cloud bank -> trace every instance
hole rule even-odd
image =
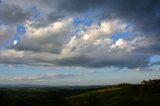
[[[137,67],[141,68],[148,67],[150,63],[149,58],[154,55],[160,55],[160,45],[159,41],[160,39],[159,35],[160,31],[160,2],[157,0],[134,0],[130,1],[126,0],[75,0],[39,0],[35,1],[29,0],[24,0],[23,2],[20,0],[11,1],[7,0],[0,3],[0,22],[2,22],[2,25],[0,25],[0,45],[2,46],[6,41],[11,39],[14,34],[14,29],[18,24],[22,24],[26,27],[26,32],[21,40],[12,45],[7,48],[0,50],[0,64],[14,64],[18,65],[20,64],[42,66],[52,66],[59,67],[63,66],[80,67],[109,67],[113,66],[118,67],[137,68]],[[126,39],[119,34],[121,33],[125,33],[130,32],[132,36]],[[38,14],[33,12],[33,7],[37,9]],[[119,36],[118,39],[114,39],[114,36]]]

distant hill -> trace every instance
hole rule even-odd
[[[0,106],[160,106],[160,80],[156,80],[144,81],[140,84],[128,84],[124,83],[122,84],[110,86],[89,86],[83,87],[85,86],[79,87],[81,86],[72,87],[66,86],[68,87],[53,87],[39,86],[25,87],[25,85],[20,85],[13,87],[7,85],[7,86],[0,88]]]

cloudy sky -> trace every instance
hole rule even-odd
[[[90,85],[113,84],[124,82],[137,83],[144,80],[160,78],[160,4],[160,0],[13,0],[0,0],[0,84],[27,84],[72,85]]]

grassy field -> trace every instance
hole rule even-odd
[[[98,88],[94,87],[86,88],[81,89],[77,87],[75,88],[56,88],[56,89],[51,87],[47,88],[48,87],[36,88],[1,88],[0,91],[0,106],[160,106],[160,80],[151,80],[149,81],[144,81],[140,84],[135,85],[131,84],[122,84],[111,86],[102,87]]]

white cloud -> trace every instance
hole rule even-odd
[[[69,28],[71,28],[71,24],[72,20],[71,18],[66,18],[68,19],[61,20],[51,23],[47,26],[38,28],[33,26],[35,25],[33,24],[37,24],[33,22],[33,23],[30,21],[26,21],[27,32],[26,35],[27,38],[25,39],[29,38],[40,37],[47,37],[47,35],[51,34],[49,33],[54,34],[51,36],[54,36],[55,33],[60,33],[62,31],[72,30]]]
[[[57,21],[52,23],[47,26],[43,27],[34,27],[33,23],[27,21],[26,23],[27,31],[25,35],[22,40],[22,42],[20,42],[15,46],[12,47],[15,48],[19,50],[28,50],[38,52],[48,52],[59,53],[63,47],[63,46],[70,38],[69,34],[72,26],[71,23],[72,23],[72,19],[71,18],[67,18],[67,19]]]
[[[19,51],[13,50],[9,49],[11,50],[1,50],[0,53],[0,57],[7,58],[11,58],[9,57],[14,58],[19,58],[24,57],[24,52],[23,51]]]
[[[118,39],[115,43],[116,44],[112,44],[111,47],[112,48],[116,48],[125,49],[123,48],[127,47],[127,41],[122,38]]]
[[[13,41],[13,45],[15,45],[19,42],[16,40],[15,40]]]
[[[87,53],[87,51],[91,52],[92,51],[93,55],[96,52],[106,53],[105,52],[105,50],[109,49],[109,48],[113,43],[112,38],[111,38],[114,33],[122,31],[125,31],[125,24],[122,23],[117,20],[111,20],[109,21],[103,21],[99,27],[92,27],[96,25],[95,24],[91,25],[86,31],[81,31],[77,33],[78,35],[73,36],[69,42],[65,46],[62,51],[62,55],[66,56],[67,57],[71,55],[83,54]],[[125,44],[124,40],[122,41],[117,41],[116,45],[121,46],[125,46]],[[101,52],[101,48],[104,51],[102,52]],[[121,42],[121,45],[120,44]],[[96,55],[95,56],[96,58]]]
[[[16,45],[14,45],[12,50],[1,51],[0,57],[4,59],[5,58],[5,63],[12,64],[12,63],[21,64],[33,65],[50,66],[65,66],[78,67],[76,66],[85,67],[101,67],[106,66],[129,67],[137,67],[142,64],[146,65],[147,62],[145,58],[150,55],[143,55],[135,50],[146,47],[148,47],[150,45],[147,40],[147,38],[141,37],[135,37],[134,39],[128,40],[121,38],[114,42],[112,39],[112,35],[118,32],[126,31],[125,30],[126,25],[121,22],[117,20],[112,20],[102,21],[98,27],[96,24],[91,25],[87,30],[81,30],[71,37],[69,34],[72,29],[72,18],[66,18],[68,19],[61,20],[51,23],[44,27],[34,27],[34,23],[27,21],[27,32],[22,41]],[[137,57],[139,60],[139,65],[137,62]],[[143,44],[148,45],[148,46],[143,46]],[[20,58],[18,60],[14,58]]]

